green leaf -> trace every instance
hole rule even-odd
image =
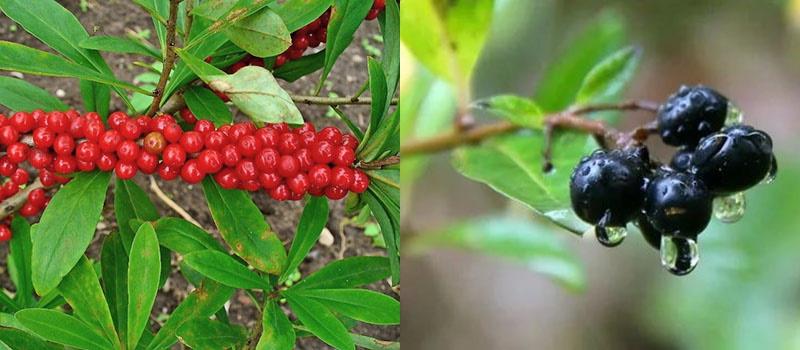
[[[110,308],[111,315],[119,335],[119,339],[127,339],[127,330],[128,280],[128,256],[119,233],[115,232],[107,236],[103,243],[100,260],[101,264],[102,282],[105,297]]]
[[[127,349],[135,349],[143,332],[146,328],[159,286],[160,271],[161,267],[159,244],[154,229],[150,223],[145,223],[137,231],[131,248],[128,275],[128,293],[129,297],[127,310],[128,318],[127,323],[128,327],[127,340]]]
[[[355,345],[349,335],[348,331],[339,319],[319,302],[304,296],[293,293],[287,292],[284,294],[291,308],[297,317],[308,329],[312,333],[326,343],[339,350],[346,349],[355,349]]]
[[[190,320],[209,317],[222,307],[231,297],[235,290],[212,281],[206,280],[183,301],[172,313],[170,317],[152,340],[147,348],[149,350],[164,349],[169,347],[176,342],[176,333],[178,329]]]
[[[212,89],[226,94],[239,109],[253,120],[270,123],[286,122],[292,124],[303,124],[303,118],[289,94],[281,88],[277,81],[269,71],[263,68],[255,66],[247,66],[231,75],[220,75],[207,77],[207,82]]]
[[[369,350],[400,350],[400,343],[396,342],[381,340],[370,337],[365,336],[351,333],[351,337],[354,341],[355,345],[362,347]]]
[[[435,74],[462,87],[469,82],[475,65],[478,59],[490,28],[493,12],[493,0],[467,0],[451,1],[441,5],[434,0],[411,0],[402,3],[400,7],[407,7],[406,11],[400,11],[401,39],[415,57],[427,68]]]
[[[185,91],[183,95],[187,105],[192,112],[197,118],[212,121],[218,127],[226,124],[230,124],[234,121],[232,114],[225,103],[208,88],[197,86],[193,86]]]
[[[158,238],[160,244],[168,249],[180,254],[185,255],[197,251],[209,249],[214,249],[221,252],[225,252],[221,246],[210,234],[199,227],[185,220],[171,217],[165,217],[158,220],[154,225]]]
[[[271,287],[269,281],[250,270],[227,254],[214,250],[204,250],[191,253],[184,256],[184,261],[188,266],[207,277],[220,283],[234,288],[247,289],[260,289],[265,290]]]
[[[290,32],[294,32],[317,19],[333,4],[333,0],[288,0],[280,4],[276,3],[269,4],[272,10],[280,16]]]
[[[258,350],[293,350],[296,339],[296,335],[291,322],[281,309],[275,300],[267,300],[263,313],[262,326],[263,330],[256,348]]]
[[[51,95],[46,91],[34,85],[23,80],[5,76],[0,76],[0,105],[4,105],[11,110],[29,112],[38,109],[47,111],[56,110],[65,111],[70,108],[58,99]]]
[[[641,56],[640,51],[633,47],[626,47],[610,55],[595,65],[585,78],[579,91],[578,90],[576,101],[580,104],[603,100],[618,95],[632,78]]]
[[[146,94],[151,93],[147,91],[128,83],[122,82],[110,75],[98,73],[89,68],[70,62],[61,57],[39,50],[15,43],[6,41],[0,41],[0,70],[8,70],[37,75],[61,77],[69,77],[93,81]]]
[[[115,330],[113,320],[107,303],[93,266],[91,262],[84,255],[71,271],[64,278],[58,288],[58,292],[63,296],[73,309],[75,316],[94,329],[98,334],[102,334],[108,340],[116,347],[119,347],[119,339]]]
[[[322,197],[310,196],[297,227],[296,234],[292,242],[288,257],[289,262],[286,268],[280,276],[279,283],[283,283],[293,271],[297,268],[314,245],[318,240],[321,232],[328,220],[329,210],[328,201],[326,197]]]
[[[108,115],[109,111],[110,97],[111,99],[109,86],[94,82],[81,79],[79,83],[81,95],[83,99],[84,107],[86,111],[93,111],[98,113],[103,118]]]
[[[209,77],[217,75],[224,75],[225,72],[208,63],[189,52],[182,49],[176,49],[176,53],[187,67],[205,82],[208,82]]]
[[[544,111],[558,111],[564,109],[572,103],[586,75],[598,61],[620,47],[624,38],[624,30],[620,17],[612,12],[604,12],[597,16],[596,20],[588,25],[575,39],[570,42],[566,51],[555,59],[553,64],[543,73],[537,88],[535,99]]]
[[[263,215],[253,202],[248,193],[240,190],[225,190],[218,186],[210,176],[203,180],[203,186],[212,216],[222,237],[234,251],[238,255],[258,270],[276,275],[280,274],[286,264],[286,253],[280,240],[265,221]]]
[[[76,348],[91,350],[96,350],[112,349],[112,344],[93,331],[83,322],[73,317],[58,311],[45,309],[27,309],[16,312],[15,316],[24,326],[39,336],[50,341]]]
[[[387,100],[387,88],[386,77],[380,64],[372,58],[368,59],[369,82],[370,92],[372,97],[371,108],[371,118],[364,138],[360,144],[357,153],[359,155],[358,159],[363,159],[368,158],[364,153],[365,147],[373,150],[371,153],[378,151],[374,147],[367,147],[379,143],[383,143],[384,140],[373,141],[371,139],[381,125],[388,110],[390,100]],[[376,156],[372,153],[372,157]]]
[[[476,101],[473,105],[477,108],[486,110],[499,117],[505,119],[514,124],[524,127],[534,129],[542,129],[543,125],[544,115],[542,111],[536,103],[530,99],[515,95],[497,95],[482,100]]]
[[[570,208],[569,189],[569,180],[571,171],[578,160],[585,154],[596,148],[594,140],[582,134],[566,133],[553,140],[553,160],[554,170],[546,174],[542,168],[543,136],[524,133],[496,138],[479,146],[460,148],[453,153],[453,165],[456,170],[468,178],[488,185],[497,192],[522,203],[531,209],[576,234],[582,234],[588,227],[575,217]]]
[[[234,348],[247,342],[247,332],[245,328],[241,326],[222,323],[223,322],[207,319],[195,319],[182,325],[177,331],[177,335],[180,341],[193,349],[198,350],[206,349],[211,350]]]
[[[383,33],[383,40],[384,48],[382,56],[382,64],[383,70],[386,74],[387,90],[387,100],[391,100],[397,92],[399,82],[400,70],[400,15],[399,4],[395,2],[390,1],[386,3],[385,11],[380,19],[381,28]]]
[[[3,307],[4,306],[3,310],[7,310],[13,312],[14,312],[19,310],[23,308],[7,294],[6,294],[5,290],[1,289],[0,290],[0,305],[1,303]]]
[[[292,290],[307,289],[325,289],[352,288],[368,284],[385,279],[390,276],[389,263],[388,259],[384,257],[366,256],[357,256],[335,261],[327,265],[318,271],[310,275],[303,280],[291,287]]]
[[[380,226],[387,248],[393,284],[397,285],[400,281],[400,249],[399,234],[400,230],[399,223],[400,209],[399,204],[390,196],[375,185],[371,185],[363,197]]]
[[[30,350],[53,349],[63,349],[63,346],[56,346],[52,343],[47,343],[41,338],[23,330],[7,328],[0,328],[0,341],[4,342],[11,350]]]
[[[205,39],[230,27],[247,18],[267,6],[272,1],[262,0],[241,0],[237,1],[231,6],[232,1],[212,1],[210,5],[218,8],[212,11],[212,16],[207,18],[216,20],[208,26],[201,32],[193,37],[186,43],[185,48],[191,48],[204,42]],[[202,13],[202,9],[198,8],[195,13]],[[222,9],[227,9],[223,14],[221,11]]]
[[[334,0],[334,4],[327,30],[326,53],[323,72],[317,90],[320,91],[323,84],[338,58],[351,43],[357,29],[364,20],[365,17],[372,6],[372,2],[359,0]]]
[[[400,303],[395,299],[387,295],[374,291],[362,289],[312,289],[295,291],[299,295],[315,299],[333,311],[362,322],[381,325],[389,325],[400,324]]]
[[[184,52],[180,50],[175,50],[181,59],[177,63],[169,80],[165,89],[164,100],[168,100],[177,90],[196,80],[196,75],[186,62],[187,57],[195,64],[206,64],[203,60],[196,57],[205,57],[213,55],[219,48],[229,42],[227,38],[222,34],[215,34],[204,40],[195,47]],[[192,26],[192,37],[196,36],[198,31],[200,31],[207,26],[207,21],[200,17],[196,17]],[[220,70],[215,68],[215,72],[209,75],[220,74],[225,74]],[[216,67],[211,65],[212,69]]]
[[[274,70],[273,75],[277,78],[290,82],[293,82],[304,76],[308,75],[322,68],[324,64],[325,54],[325,50],[309,55],[306,55],[299,59],[290,61],[278,68]]]
[[[528,220],[499,217],[487,217],[456,225],[437,232],[423,235],[412,241],[412,251],[417,252],[432,248],[457,248],[506,259],[521,264],[530,270],[545,274],[569,289],[579,291],[585,289],[585,278],[583,270],[577,257],[563,245],[548,227]]]
[[[78,262],[91,241],[103,206],[111,172],[90,172],[76,174],[72,180],[56,193],[41,217],[40,222],[32,227],[32,279],[34,287],[39,295],[46,294],[55,288],[61,280],[72,268]]]
[[[158,211],[145,192],[133,181],[117,179],[114,192],[114,208],[121,238],[126,251],[129,251],[135,234],[134,229],[128,224],[132,219],[136,219],[144,221],[156,221],[159,217]]]
[[[159,52],[155,49],[129,38],[125,38],[112,36],[93,36],[82,40],[79,44],[82,48],[119,53],[128,53],[148,56],[161,61],[162,58]]]
[[[280,16],[267,7],[258,12],[247,17],[226,29],[224,32],[232,42],[252,55],[258,57],[266,57],[275,56],[284,52],[292,45],[292,41],[290,33]]]
[[[11,228],[14,233],[9,245],[9,253],[8,260],[9,268],[13,282],[16,287],[16,294],[15,298],[22,306],[31,306],[34,304],[33,295],[33,287],[31,279],[31,252],[32,246],[30,234],[30,226],[26,219],[19,216],[15,216],[12,222]]]

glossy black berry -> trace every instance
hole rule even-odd
[[[691,87],[682,86],[678,92],[669,97],[665,103],[659,108],[657,121],[659,133],[665,144],[676,146],[695,146],[700,139],[722,128],[726,118],[729,100],[717,92],[709,88],[700,85]]]
[[[642,213],[637,216],[635,223],[639,229],[648,244],[657,250],[660,248],[662,233],[654,227],[643,213]]]
[[[570,185],[571,200],[574,211],[581,219],[591,224],[607,227],[623,227],[640,211],[644,195],[643,188],[645,183],[643,166],[638,159],[642,155],[618,150],[608,151],[598,150],[588,157],[583,158],[572,173]]]
[[[694,154],[694,149],[685,147],[677,151],[670,162],[670,166],[673,170],[678,171],[686,171],[690,170],[693,156]]]
[[[714,194],[729,194],[745,190],[759,183],[770,173],[774,159],[772,151],[772,141],[769,135],[748,125],[735,125],[704,138],[695,151],[692,162],[692,169]]]
[[[644,211],[650,223],[657,230],[668,236],[673,236],[691,238],[695,237],[705,229],[711,219],[713,197],[704,184],[694,174],[679,172],[664,172],[650,181],[647,187],[644,205]]]

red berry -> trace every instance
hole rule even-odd
[[[278,186],[281,182],[281,178],[277,174],[270,172],[259,173],[258,179],[259,183],[264,189],[269,190],[274,188]]]
[[[47,119],[47,127],[54,132],[58,134],[68,132],[70,121],[68,117],[63,113],[59,111],[53,111],[48,114]]]
[[[355,152],[351,149],[343,146],[339,146],[335,151],[333,162],[337,165],[344,166],[348,166],[352,165],[355,161]]]
[[[332,143],[328,141],[322,140],[312,144],[309,148],[310,154],[313,161],[319,164],[325,164],[329,163],[333,161],[333,157],[334,147]]]
[[[302,140],[304,145],[310,145],[314,144],[317,140],[317,135],[315,132],[311,131],[307,131],[299,134],[301,139]]]
[[[369,186],[370,182],[369,176],[361,170],[355,169],[353,177],[353,184],[349,187],[350,191],[357,193],[362,193],[366,191]]]
[[[39,172],[39,179],[43,186],[48,187],[55,185],[56,181],[53,173],[47,170],[43,170]]]
[[[221,170],[223,166],[222,157],[218,151],[210,149],[206,149],[201,152],[197,158],[198,160],[198,166],[203,173],[212,174],[216,173]]]
[[[321,189],[329,185],[331,182],[332,175],[331,170],[328,166],[320,164],[314,166],[309,170],[308,175],[311,188],[316,188]]]
[[[80,161],[89,162],[93,162],[99,158],[101,151],[100,147],[96,144],[92,142],[87,141],[80,144],[76,147],[75,156]]]
[[[119,129],[129,118],[126,114],[120,111],[116,111],[116,112],[111,113],[108,118],[108,123],[111,128],[115,130],[119,130]]]
[[[19,185],[18,185],[12,181],[7,181],[7,182],[3,184],[2,189],[0,189],[0,192],[2,192],[3,197],[7,198],[12,196],[16,194],[19,190]]]
[[[106,130],[100,137],[98,144],[103,152],[108,153],[116,151],[122,141],[122,138],[118,131],[114,130]]]
[[[0,157],[0,175],[7,176],[5,177],[9,177],[18,169],[17,165],[13,163],[9,160],[7,156],[2,156],[4,157]]]
[[[194,184],[198,183],[202,180],[205,175],[199,168],[196,159],[191,159],[186,162],[181,169],[180,175],[182,179],[186,182],[190,184]]]
[[[231,126],[229,133],[229,140],[232,142],[237,142],[241,137],[252,133],[251,126],[253,125],[246,123],[238,123]]]
[[[66,155],[60,155],[56,156],[53,162],[53,169],[57,175],[58,174],[67,175],[72,173],[76,170],[77,166],[76,160],[72,156]]]
[[[372,8],[383,9],[385,6],[385,0],[375,0],[373,4]]]
[[[20,186],[25,185],[27,184],[30,178],[29,174],[26,170],[19,168],[11,175],[10,179],[11,181]]]
[[[163,136],[171,143],[177,143],[180,141],[183,131],[176,123],[172,123],[167,125],[166,125],[162,132]]]
[[[150,154],[157,155],[163,151],[167,144],[166,140],[160,132],[154,131],[146,135],[143,141],[143,148],[145,152]]]
[[[181,167],[186,161],[186,153],[183,149],[179,144],[170,144],[164,148],[162,154],[162,158],[164,163],[173,167]]]
[[[294,49],[303,50],[307,49],[309,46],[309,42],[308,37],[304,35],[305,36],[300,36],[294,40],[291,47]]]
[[[52,156],[48,152],[38,149],[34,149],[29,152],[28,159],[28,163],[33,167],[37,169],[42,169],[47,167],[51,164],[52,160]],[[2,168],[0,166],[0,171]]]
[[[158,166],[157,172],[159,176],[162,180],[169,181],[173,180],[179,176],[180,171],[180,167],[174,167],[163,163]]]
[[[226,166],[230,167],[234,167],[239,162],[241,158],[235,146],[228,144],[223,147],[221,151],[223,161]]]
[[[246,158],[252,158],[260,150],[261,146],[260,141],[255,136],[251,135],[242,135],[238,140],[236,146],[237,150],[240,154]]]
[[[125,140],[118,146],[117,151],[117,156],[121,162],[135,163],[140,153],[140,148],[136,142],[129,140]]]
[[[304,124],[298,128],[294,129],[293,131],[299,135],[300,135],[306,132],[310,132],[314,133],[315,129],[314,125],[310,122],[304,122]]]
[[[150,127],[152,119],[153,118],[151,118],[147,116],[140,116],[135,119],[140,129],[141,133],[146,133],[150,131],[151,131]]]
[[[311,158],[310,153],[307,148],[302,148],[297,151],[294,155],[298,160],[300,166],[300,170],[304,172],[308,170],[315,164]]]
[[[202,134],[212,131],[215,129],[214,125],[211,121],[207,120],[197,120],[197,121],[194,126],[194,131],[200,132]]]
[[[19,214],[24,217],[30,217],[34,216],[39,213],[40,208],[38,208],[29,202],[26,202],[19,211]]]
[[[190,108],[184,108],[180,110],[181,119],[182,118],[186,123],[190,124],[194,124],[198,121],[194,114],[188,109]]]
[[[302,58],[303,54],[305,51],[305,49],[294,48],[289,48],[287,51],[289,60],[297,60],[301,58]]]
[[[45,127],[39,127],[34,130],[32,136],[34,144],[38,149],[45,150],[52,146],[56,136],[51,130]]]
[[[16,129],[9,125],[5,125],[7,126],[0,127],[0,143],[7,146],[15,142],[19,139],[19,133]]]
[[[4,242],[9,241],[12,237],[12,231],[7,225],[3,224],[1,225],[0,226],[0,242]]]
[[[36,125],[36,127],[42,127],[46,126],[47,113],[39,109],[32,111],[31,114],[35,121]],[[6,120],[2,125],[7,125],[9,124]]]
[[[283,184],[281,184],[270,190],[269,191],[270,196],[275,200],[280,201],[285,201],[289,199],[291,194],[289,189],[287,185]]]
[[[135,163],[121,161],[116,164],[114,171],[116,175],[119,179],[126,180],[133,178],[137,172],[137,167]]]
[[[102,119],[98,113],[94,112],[87,112],[84,117],[86,118],[87,122],[102,122]]]
[[[321,25],[321,19],[317,18],[317,19],[305,26],[304,28],[309,31],[316,31]]]
[[[239,180],[233,169],[227,168],[217,173],[214,177],[216,181],[222,188],[227,189],[236,189],[239,184]]]
[[[205,148],[215,150],[219,150],[226,144],[227,140],[226,136],[222,132],[216,131],[211,131],[204,134],[204,140]]]
[[[97,142],[104,131],[104,125],[99,121],[88,121],[85,128],[83,132],[85,138],[90,141]]]
[[[334,200],[339,200],[343,198],[347,195],[347,191],[343,188],[336,186],[330,186],[325,189],[325,194],[329,199]]]
[[[258,191],[261,187],[260,183],[258,181],[254,180],[245,180],[240,183],[239,187],[244,190],[252,192]]]
[[[98,168],[103,171],[110,171],[116,167],[117,159],[115,155],[111,153],[103,153],[96,161]]]
[[[318,30],[317,32],[313,32],[308,34],[309,40],[309,46],[314,48],[318,47],[321,43],[320,36],[319,38]]]
[[[299,173],[294,177],[291,178],[286,181],[287,185],[292,192],[296,194],[305,194],[309,186],[309,180],[307,175],[303,173]]]
[[[244,181],[251,180],[255,180],[257,177],[257,173],[255,165],[253,161],[249,160],[242,160],[237,164],[235,169],[236,173],[240,180]]]
[[[70,155],[75,148],[75,144],[74,140],[70,135],[66,134],[61,134],[56,137],[53,146],[55,153],[59,155]]]
[[[76,161],[77,165],[77,169],[80,171],[85,172],[93,171],[96,167],[96,166],[95,162],[90,162],[79,160]]]
[[[174,120],[168,115],[162,115],[152,119],[149,123],[149,130],[154,131],[163,132],[169,124],[174,124]]]
[[[357,148],[359,143],[358,139],[354,136],[349,134],[345,134],[342,136],[342,140],[341,145],[347,148],[349,148],[355,151]]]
[[[7,147],[6,152],[8,159],[13,163],[17,164],[22,162],[26,160],[28,155],[29,147],[25,144],[18,142],[12,144]]]
[[[180,139],[180,144],[187,153],[194,153],[198,152],[203,149],[204,141],[202,135],[198,132],[194,131],[184,132]]]
[[[294,154],[297,150],[303,146],[303,142],[299,135],[292,133],[285,133],[281,135],[278,144],[278,149],[281,154],[285,155],[289,155]]]
[[[335,166],[332,170],[332,184],[347,190],[352,184],[354,179],[354,174],[352,169],[340,166]]]
[[[282,133],[278,131],[271,128],[265,128],[267,127],[259,129],[255,132],[255,136],[260,140],[262,147],[276,147]]]
[[[159,160],[157,156],[146,152],[140,152],[139,156],[136,161],[136,164],[139,170],[146,174],[150,174],[154,173],[157,169]]]
[[[33,190],[28,194],[27,198],[27,202],[32,204],[37,207],[43,207],[45,202],[47,198],[45,190],[41,188],[38,188]]]
[[[276,68],[278,68],[282,66],[287,62],[288,58],[289,57],[285,54],[281,54],[276,57],[273,67]]]
[[[76,139],[84,138],[85,134],[84,130],[88,123],[85,117],[78,117],[71,120],[69,128],[69,135]]]
[[[342,140],[342,134],[337,128],[333,127],[324,127],[318,134],[318,140],[325,140],[329,142],[333,145],[337,145],[341,144]]]
[[[18,112],[12,115],[8,121],[8,124],[15,128],[18,132],[22,133],[26,133],[32,130],[36,125],[36,121],[33,116],[27,113],[22,112]]]
[[[277,168],[277,172],[281,177],[286,178],[290,178],[295,176],[300,170],[300,165],[298,160],[293,156],[288,155],[284,155],[279,158]]]
[[[134,140],[138,139],[141,134],[142,129],[136,120],[127,119],[119,128],[120,134],[123,138],[130,140]]]

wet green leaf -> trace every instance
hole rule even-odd
[[[605,58],[592,68],[585,78],[577,94],[576,102],[580,104],[603,100],[618,95],[632,78],[641,56],[640,51],[633,47],[626,47],[612,54]]]

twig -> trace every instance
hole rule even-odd
[[[2,220],[16,212],[24,205],[30,192],[38,188],[45,188],[41,182],[38,177],[35,181],[19,192],[3,201],[0,207],[0,220]]]
[[[366,97],[364,98],[355,96],[353,97],[346,97],[342,98],[334,97],[304,96],[298,95],[290,96],[295,103],[313,105],[329,105],[333,106],[342,105],[368,105],[372,103],[372,98]],[[391,105],[395,105],[399,102],[399,98],[395,98],[390,101]]]
[[[156,195],[160,199],[168,206],[178,214],[184,219],[194,224],[199,227],[203,227],[199,222],[194,219],[191,215],[182,208],[175,202],[164,193],[158,185],[155,179],[151,175],[150,180],[150,188]]]
[[[255,323],[256,323],[255,327],[251,336],[248,340],[247,345],[246,343],[245,349],[256,349],[256,347],[262,333],[263,326],[261,321],[261,316],[260,314]]]
[[[347,249],[347,238],[345,232],[345,226],[349,223],[349,219],[342,219],[339,226],[339,230],[338,235],[341,241],[340,243],[340,247],[336,255],[337,260],[342,260]]]
[[[452,132],[429,138],[424,140],[407,142],[402,145],[400,153],[407,156],[412,155],[435,153],[452,149],[464,145],[477,143],[486,139],[496,136],[514,132],[521,129],[523,127],[504,121],[475,127],[461,132]],[[562,116],[577,116],[595,112],[616,110],[620,111],[627,110],[642,110],[654,112],[657,110],[657,104],[645,101],[629,101],[617,104],[597,104],[568,109],[564,111],[548,115],[545,119]]]
[[[362,169],[373,170],[382,169],[382,168],[398,164],[400,163],[400,156],[391,156],[383,159],[370,162],[363,162],[358,164],[357,167]]]
[[[186,2],[185,11],[184,36],[183,41],[185,43],[189,41],[189,37],[191,32],[191,30],[193,23],[193,17],[192,13],[193,8],[194,0],[189,0]]]
[[[151,116],[159,109],[164,90],[169,79],[170,73],[175,63],[176,54],[175,50],[176,36],[176,29],[178,6],[181,0],[170,0],[169,13],[169,18],[167,24],[167,35],[166,39],[167,47],[166,54],[160,78],[156,88],[153,92],[153,100],[146,114],[147,116]]]

